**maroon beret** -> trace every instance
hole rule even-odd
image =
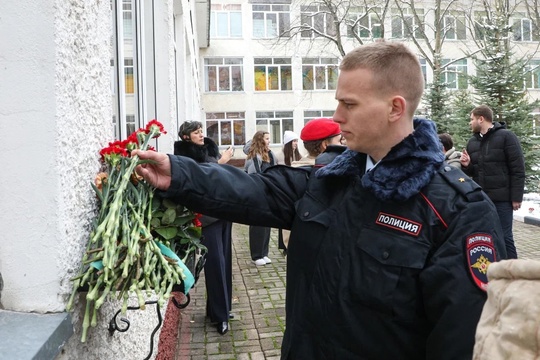
[[[330,118],[319,118],[308,121],[301,131],[300,138],[304,141],[309,141],[322,140],[330,137],[335,136],[341,133],[340,126]]]

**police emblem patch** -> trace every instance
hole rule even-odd
[[[487,285],[488,281],[487,276],[487,270],[490,264],[496,261],[496,256],[491,234],[477,233],[478,234],[473,234],[467,237],[466,244],[467,259],[470,272],[475,283],[482,291],[487,291]]]

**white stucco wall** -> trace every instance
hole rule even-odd
[[[0,237],[0,271],[3,281],[0,297],[0,306],[11,311],[45,313],[62,312],[73,287],[69,279],[78,271],[96,207],[96,199],[90,184],[100,167],[98,151],[113,140],[110,67],[111,25],[110,1],[101,0],[23,0],[0,3],[0,126],[4,144],[3,179],[0,183],[0,224],[3,231]],[[189,90],[181,82],[188,81],[192,84],[197,70],[184,68],[195,67],[193,62],[198,60],[198,51],[191,24],[183,21],[195,7],[188,0],[162,0],[153,2],[154,19],[146,25],[150,32],[156,31],[156,48],[147,47],[145,56],[156,59],[157,89],[147,89],[150,96],[156,99],[155,113],[149,112],[146,121],[156,118],[163,122],[169,133],[163,140],[162,151],[170,152],[177,129],[177,112],[184,114],[200,108],[200,97],[197,93],[189,96],[195,103],[179,101],[175,93],[177,81],[184,92]],[[106,302],[98,312],[98,327],[90,329],[86,344],[80,342],[85,293],[80,293],[72,315],[75,334],[65,346],[59,359],[76,359],[143,358],[148,355],[150,335],[157,323],[154,304],[145,311],[129,311],[126,317],[131,321],[131,329],[125,333],[117,332],[111,337],[106,329],[110,319],[121,306],[119,301]],[[179,10],[177,20],[182,26],[176,28],[177,34],[173,34],[173,9]],[[180,49],[174,47],[174,36],[182,38]],[[158,331],[155,336],[153,359],[157,353]],[[195,44],[190,50],[197,53],[189,54],[186,43]],[[130,298],[130,305],[137,305],[135,298]],[[183,66],[175,69],[175,60]],[[184,79],[184,72],[193,78]]]
[[[65,295],[71,288],[68,278],[78,264],[82,244],[86,238],[90,212],[94,204],[89,183],[99,167],[97,152],[111,133],[110,93],[108,44],[109,38],[108,3],[91,1],[79,2],[25,0],[16,2],[1,2],[0,32],[4,40],[0,44],[0,67],[2,82],[0,89],[1,126],[4,134],[4,148],[7,152],[3,170],[9,175],[3,180],[0,206],[4,236],[0,239],[0,272],[4,280],[1,302],[6,309],[30,312],[63,312],[65,305]]]

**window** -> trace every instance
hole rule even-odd
[[[206,92],[220,92],[243,91],[243,73],[242,68],[243,62],[243,58],[204,58],[205,76],[206,76],[205,89]]]
[[[326,117],[327,118],[332,118],[334,114],[335,110],[305,110],[304,113],[304,125],[309,121],[316,118]]]
[[[392,9],[392,38],[410,38],[413,32],[415,37],[420,37],[424,30],[423,19],[424,13],[424,9],[416,9],[416,13],[420,19],[416,19],[410,8],[403,8],[403,16],[399,9]]]
[[[419,58],[419,61],[421,66],[421,70],[423,75],[424,83],[427,84],[427,63],[426,59],[422,58]]]
[[[282,144],[282,134],[287,130],[293,131],[293,111],[270,111],[266,112],[256,112],[256,131],[266,131],[270,133],[270,144]]]
[[[538,111],[538,109],[536,109],[535,112],[531,113],[532,117],[533,125],[533,136],[538,137],[540,136],[540,113],[536,111]]]
[[[303,90],[334,90],[336,89],[338,74],[338,59],[334,58],[302,58],[302,65]]]
[[[515,18],[513,21],[513,37],[514,41],[537,41],[540,39],[535,34],[535,30],[533,22],[530,19],[522,17],[520,18]]]
[[[531,60],[528,64],[526,68],[525,81],[525,88],[528,89],[540,89],[540,60]]]
[[[245,128],[245,112],[216,112],[214,113],[206,113],[206,131],[207,137],[211,138],[219,146],[238,145],[242,145],[246,143]]]
[[[279,91],[292,90],[292,75],[291,58],[254,58],[254,71],[255,91]]]
[[[445,78],[441,79],[446,83],[446,88],[452,90],[463,89],[467,89],[468,85],[467,74],[467,59],[463,59],[454,61],[449,59],[443,59],[442,64],[444,68],[442,75]]]
[[[480,40],[484,40],[485,39],[486,29],[488,22],[488,18],[486,14],[486,12],[480,11],[475,11],[474,16],[474,27],[475,37]]]
[[[213,4],[212,2],[211,9],[210,34],[211,38],[242,38],[242,21],[241,4]]]
[[[324,34],[330,36],[337,36],[337,30],[333,15],[326,6],[321,6],[313,5],[311,6],[301,6],[301,22],[302,26],[307,26],[311,28],[311,30],[305,30],[301,32],[301,37],[317,37],[322,36],[319,34]]]
[[[132,0],[111,0],[112,30],[111,41],[115,50],[111,52],[111,68],[113,115],[112,120],[114,128],[114,137],[118,139],[124,139],[143,124],[144,107],[142,81],[143,58],[140,50],[142,38],[141,11],[139,2]]]
[[[253,4],[252,7],[253,31],[253,38],[265,38],[286,37],[290,36],[289,32],[290,28],[290,6],[288,5],[277,4],[273,5],[259,4]]]
[[[373,38],[382,38],[382,21],[379,15],[381,12],[381,8],[374,8],[369,10],[369,12],[365,12],[364,8],[355,7],[350,9],[349,13],[348,32],[348,37]]]
[[[450,40],[465,40],[466,38],[465,16],[463,13],[455,12],[451,12],[447,15],[443,17],[443,28],[444,38]]]

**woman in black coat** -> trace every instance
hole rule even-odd
[[[217,331],[223,335],[229,330],[229,320],[231,307],[232,289],[232,266],[231,237],[232,223],[204,215],[200,218],[202,225],[203,244],[209,249],[204,267],[207,296],[206,312],[212,322],[217,324]],[[229,161],[233,154],[232,146],[221,155],[217,144],[211,139],[204,136],[201,122],[195,121],[183,122],[179,130],[180,141],[174,143],[174,154],[189,157],[200,163],[218,163],[223,164]]]

